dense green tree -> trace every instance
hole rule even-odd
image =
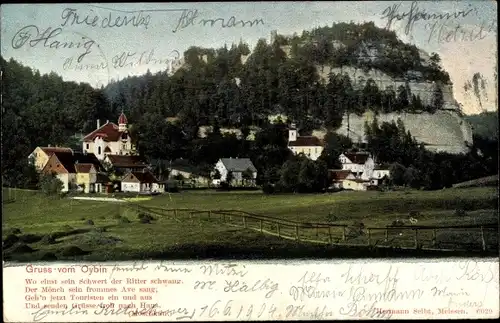
[[[391,180],[394,185],[398,185],[401,186],[405,184],[406,183],[405,178],[406,168],[402,165],[398,163],[395,163],[391,165],[389,169],[390,171]]]
[[[438,110],[442,108],[444,103],[443,94],[441,86],[437,85],[436,85],[433,93],[432,102],[428,110],[429,112],[433,113]]]
[[[61,192],[63,188],[63,182],[54,174],[44,174],[40,176],[39,187],[46,195],[55,195],[61,193]]]
[[[282,190],[286,192],[297,192],[299,185],[299,173],[301,170],[301,166],[300,162],[302,159],[302,157],[296,157],[286,161],[283,165],[280,170],[280,177],[279,184]]]
[[[245,185],[249,185],[253,180],[253,174],[252,170],[248,168],[243,172],[242,173],[242,180],[243,180]]]
[[[341,169],[341,164],[339,160],[339,156],[345,151],[350,148],[352,148],[352,141],[347,137],[337,133],[333,132],[329,132],[324,136],[324,141],[325,145],[321,155],[319,158],[320,160],[324,161],[329,169]]]

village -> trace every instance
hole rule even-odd
[[[250,158],[241,158],[229,156],[221,156],[209,176],[201,174],[181,161],[170,162],[167,177],[160,179],[153,173],[151,163],[137,153],[132,140],[126,115],[122,111],[116,123],[108,121],[101,126],[98,119],[96,129],[83,137],[81,152],[70,148],[57,146],[37,147],[28,157],[34,164],[40,174],[54,174],[62,183],[62,192],[100,193],[114,193],[118,192],[144,194],[158,194],[165,193],[169,187],[180,185],[194,187],[219,187],[225,183],[233,187],[247,188],[256,188],[257,169]],[[341,169],[328,169],[329,188],[335,190],[346,190],[363,191],[376,189],[390,178],[389,168],[379,166],[370,153],[362,151],[346,151],[339,155]],[[323,140],[314,136],[300,136],[296,126],[291,123],[288,132],[288,147],[294,155],[303,155],[312,160],[318,160],[324,148]]]

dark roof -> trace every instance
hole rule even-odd
[[[85,142],[92,141],[98,136],[102,137],[104,141],[118,141],[120,138],[123,132],[119,131],[119,127],[115,124],[111,122],[108,122],[99,128],[93,131],[89,134],[85,136],[83,140]]]
[[[146,172],[132,172],[128,174],[126,176],[127,178],[129,174],[131,174],[132,175],[140,181],[138,182],[145,183],[158,183],[158,181],[152,173],[148,171],[144,171]]]
[[[113,167],[136,168],[142,168],[147,167],[147,164],[142,157],[138,156],[130,155],[113,155],[109,154],[107,156],[109,160]]]
[[[172,165],[171,169],[174,170],[180,171],[188,173],[196,174],[196,171],[194,167],[193,166],[185,165]]]
[[[314,136],[300,136],[296,138],[298,140],[289,142],[288,146],[322,146],[322,143],[320,139]]]
[[[94,154],[90,153],[72,152],[73,153],[63,152],[54,152],[54,154],[69,173],[76,173],[75,164],[93,164],[97,172],[103,171],[103,168],[101,164]]]
[[[169,168],[185,172],[191,173],[195,173],[198,171],[196,166],[195,166],[185,159],[177,159],[173,161],[169,164]]]
[[[60,152],[54,152],[53,154],[59,161],[66,170],[70,173],[75,173],[76,171],[74,165],[75,161],[72,153]]]
[[[344,154],[352,163],[359,164],[364,164],[368,158],[369,157],[369,153],[363,152],[358,152],[354,153],[344,153]]]
[[[224,165],[228,171],[239,172],[243,172],[249,169],[253,172],[257,171],[255,167],[249,158],[220,158],[221,161]]]
[[[337,181],[343,180],[346,179],[349,174],[351,174],[351,171],[349,170],[329,170],[329,172],[332,178],[332,180]]]
[[[96,182],[99,183],[107,183],[111,181],[109,177],[106,174],[98,173],[96,177]]]
[[[352,181],[354,181],[358,183],[367,183],[371,181],[370,179],[365,179],[357,178]]]
[[[88,163],[77,163],[79,164],[75,164],[75,169],[77,173],[89,173],[93,165],[94,164]]]
[[[72,150],[71,148],[63,147],[40,147],[41,150],[45,152],[48,156],[50,156],[55,152],[72,152]]]

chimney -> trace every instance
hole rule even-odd
[[[48,147],[51,147],[51,144],[48,144]]]
[[[95,129],[99,129],[100,127],[100,121],[101,120],[97,119],[97,128]]]
[[[109,122],[109,120],[106,120],[106,124],[110,123]]]

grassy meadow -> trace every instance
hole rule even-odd
[[[4,248],[4,259],[24,261],[31,260],[99,260],[229,258],[264,258],[398,256],[402,252],[378,251],[347,247],[319,245],[289,240],[238,227],[232,227],[216,221],[157,216],[149,223],[141,223],[136,211],[120,203],[46,197],[41,192],[10,189],[3,189],[3,218],[2,237]],[[317,194],[265,195],[257,191],[245,192],[187,191],[146,198],[131,199],[127,202],[147,207],[176,208],[189,208],[201,210],[239,210],[261,215],[303,222],[331,222],[337,224],[349,224],[355,221],[363,222],[366,227],[383,227],[398,219],[408,219],[410,212],[418,221],[418,225],[460,225],[498,223],[498,192],[496,188],[481,188],[451,189],[436,191],[378,192],[343,192],[328,194]]]

